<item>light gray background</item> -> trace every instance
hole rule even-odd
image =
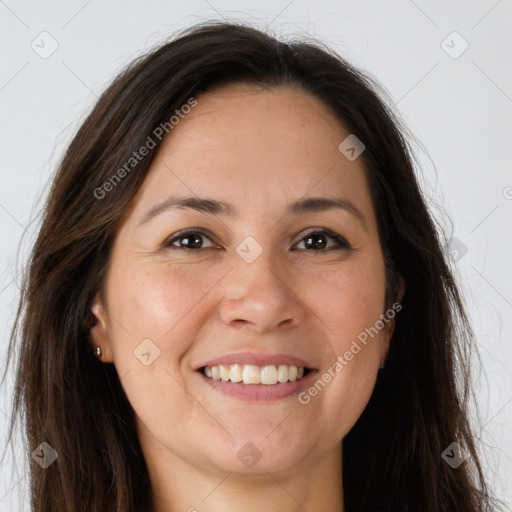
[[[392,101],[424,149],[418,148],[418,156],[422,169],[421,182],[431,201],[434,214],[453,238],[450,246],[463,249],[452,253],[453,264],[465,296],[478,340],[484,371],[474,379],[480,403],[479,437],[486,452],[485,462],[491,483],[503,501],[512,502],[512,279],[511,275],[512,245],[510,241],[512,210],[512,30],[512,0],[453,1],[399,0],[388,1],[280,0],[267,1],[194,0],[178,2],[155,0],[151,2],[82,0],[48,2],[0,0],[0,40],[3,53],[0,80],[1,137],[0,238],[0,315],[2,372],[5,361],[7,342],[18,298],[19,282],[17,274],[35,234],[38,219],[30,224],[39,208],[50,176],[83,116],[122,66],[178,29],[205,19],[220,18],[246,20],[263,29],[267,24],[274,33],[289,37],[306,33],[321,40],[380,81],[389,92]],[[9,452],[0,473],[0,511],[20,511],[28,496],[27,467],[19,441],[16,471]],[[10,408],[13,374],[0,392],[0,431],[3,449]],[[51,38],[39,35],[46,30],[58,44],[57,50],[45,60],[31,48],[31,43],[42,52],[51,48]],[[25,231],[25,240],[16,265],[18,244]],[[466,40],[470,47],[460,55]],[[451,35],[456,30],[464,40]]]

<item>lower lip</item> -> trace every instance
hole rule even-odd
[[[285,383],[278,383],[273,385],[236,383],[229,381],[215,380],[205,376],[202,372],[198,371],[201,378],[214,389],[230,396],[243,400],[251,402],[266,402],[288,397],[296,394],[309,385],[309,383],[317,372],[317,370],[310,370],[306,376],[297,381],[289,381]]]

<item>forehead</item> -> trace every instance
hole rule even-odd
[[[265,90],[246,84],[231,84],[196,97],[197,105],[174,126],[161,145],[138,195],[140,208],[150,207],[154,202],[163,200],[171,194],[180,193],[214,196],[239,205],[239,209],[269,211],[306,195],[344,196],[357,203],[359,208],[368,212],[372,209],[362,158],[350,162],[337,148],[350,133],[322,102],[308,93],[291,87],[282,87]]]
[[[345,129],[321,101],[303,91],[287,87],[281,87],[268,90],[263,90],[253,85],[239,84],[232,84],[209,93],[205,93],[197,98],[198,104],[179,124],[163,142],[162,151],[170,153],[174,151],[201,153],[202,159],[213,149],[217,150],[211,157],[243,158],[248,159],[257,156],[261,164],[253,161],[254,167],[262,168],[265,162],[278,156],[286,156],[285,164],[294,159],[318,160],[322,153],[322,160],[337,157],[340,135],[348,135]]]

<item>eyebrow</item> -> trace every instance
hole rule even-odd
[[[238,217],[238,212],[231,204],[210,198],[172,196],[167,199],[155,205],[147,211],[139,221],[137,227],[148,222],[162,213],[176,209],[192,209],[201,213],[216,215],[222,215],[232,217]],[[349,200],[342,198],[320,197],[307,197],[299,200],[288,205],[287,210],[287,214],[298,215],[313,212],[321,212],[336,208],[340,208],[346,210],[358,219],[366,230],[368,230],[368,226],[365,218],[361,211]]]

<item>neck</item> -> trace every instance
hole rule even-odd
[[[301,461],[285,472],[274,472],[265,470],[248,474],[242,474],[231,471],[207,472],[191,465],[182,459],[173,456],[161,457],[156,460],[146,460],[152,487],[154,512],[201,512],[206,509],[210,512],[239,512],[242,507],[245,512],[259,512],[263,510],[278,510],[282,512],[300,512],[318,510],[337,512],[344,512],[342,483],[341,442],[337,447],[316,461]]]

